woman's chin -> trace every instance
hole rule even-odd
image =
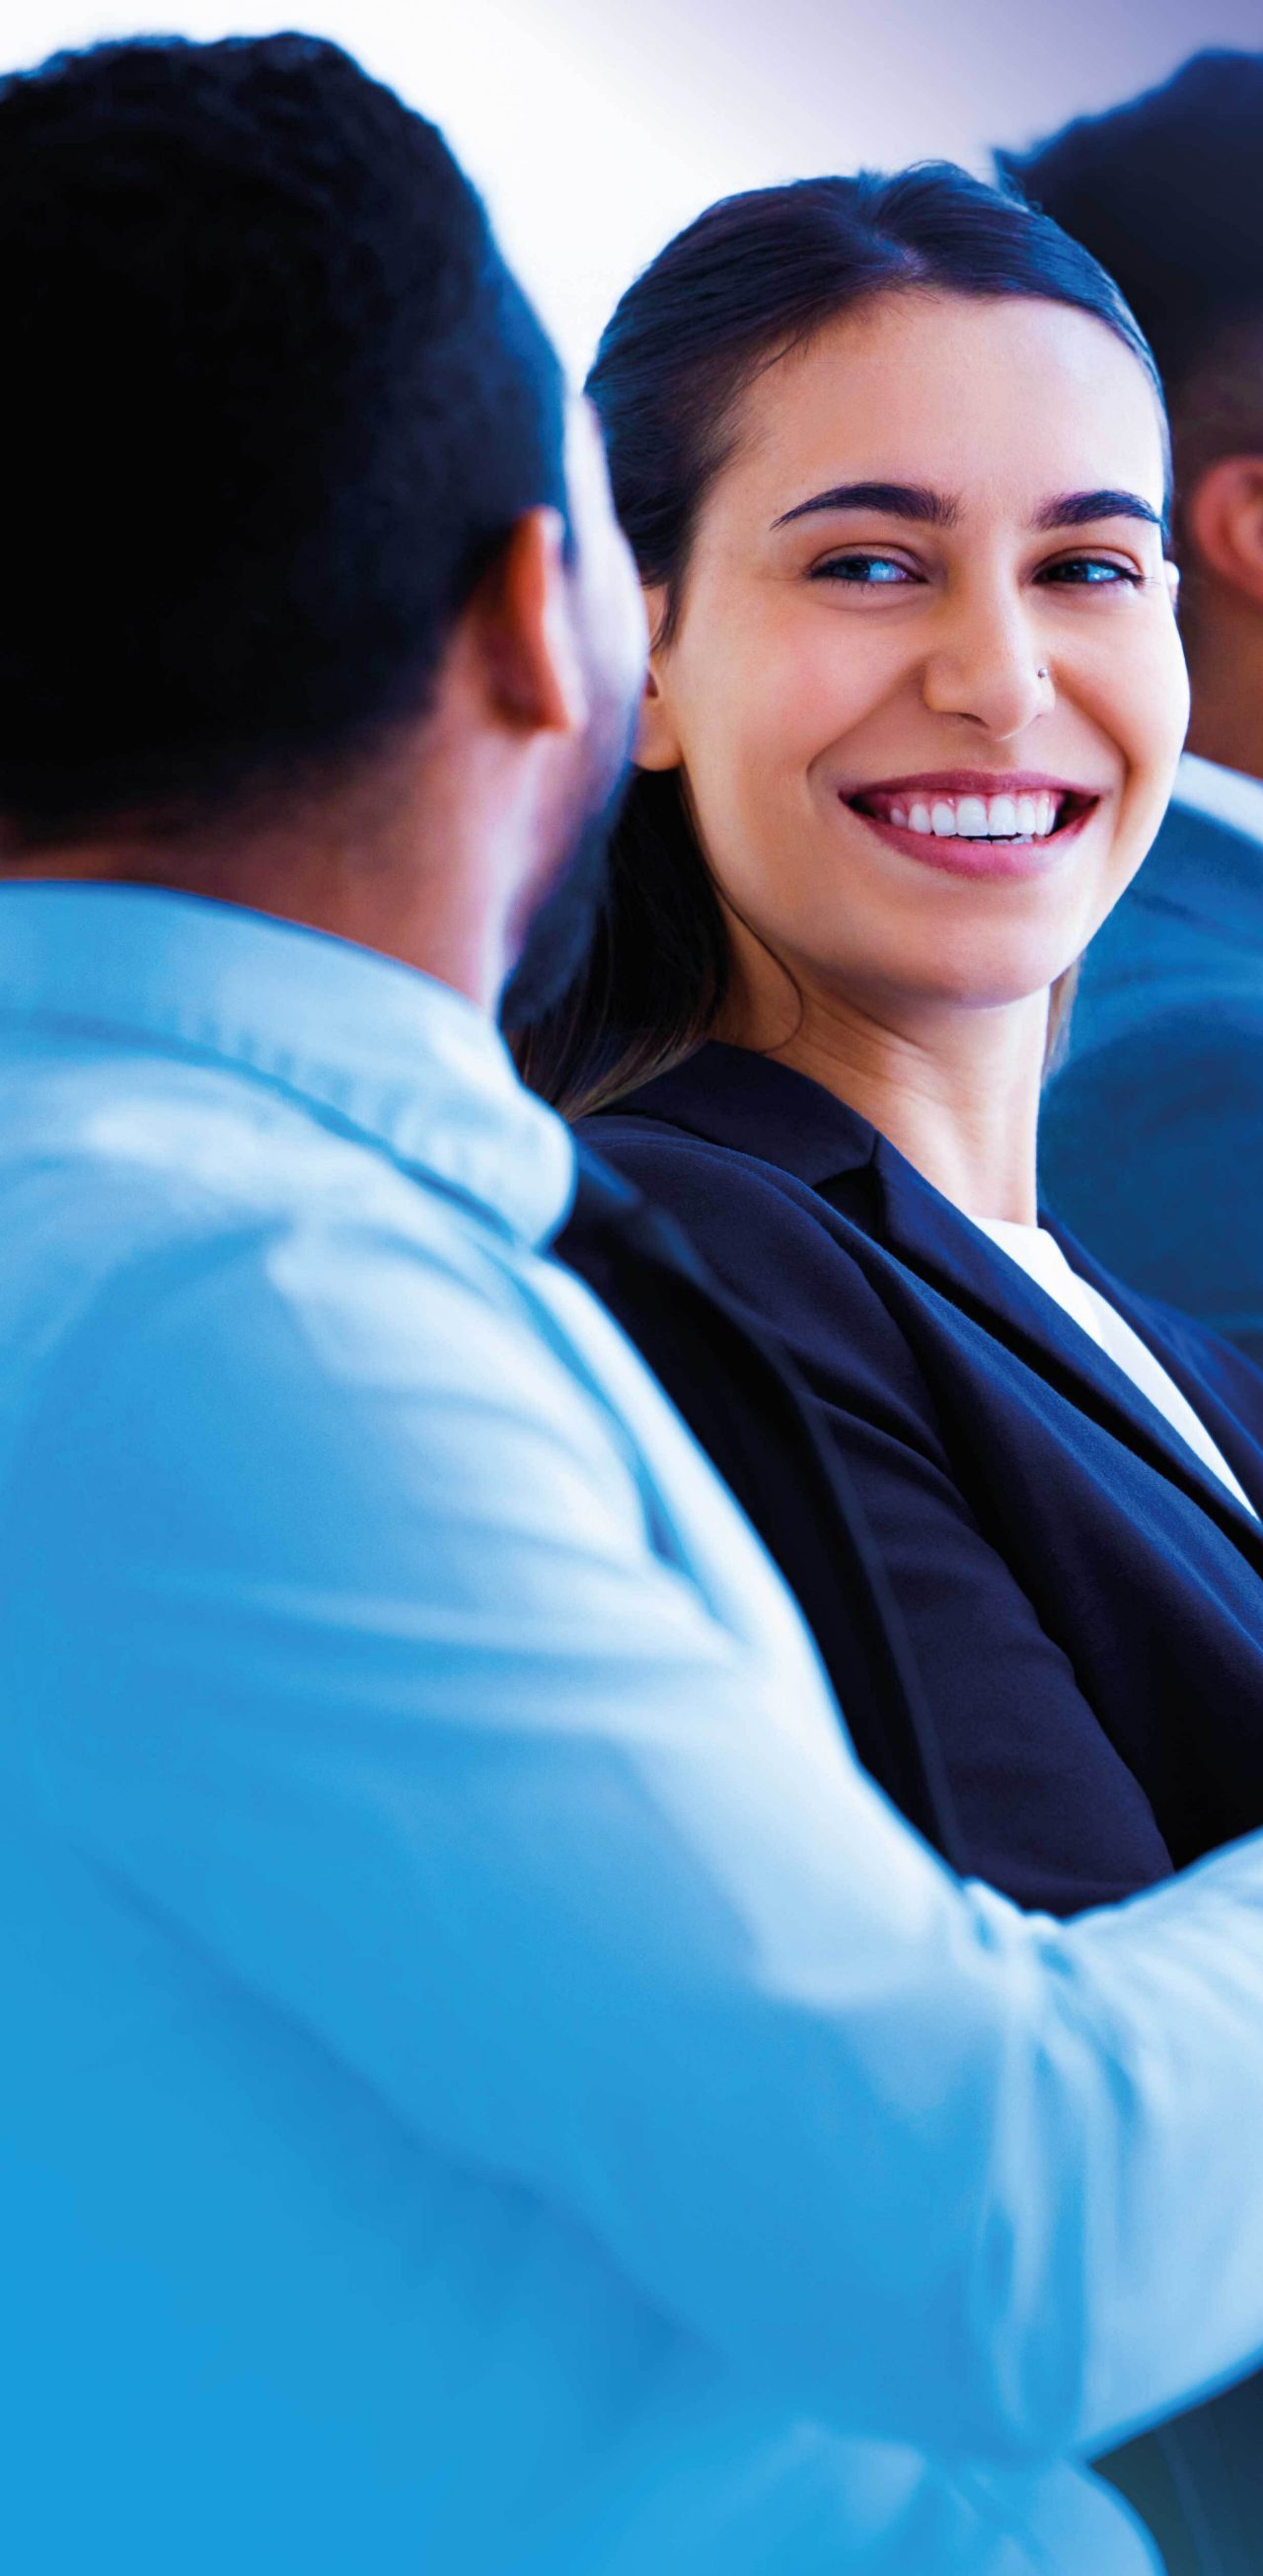
[[[887,974],[837,965],[810,976],[821,993],[885,1026],[910,1032],[927,1023],[944,1030],[957,1018],[963,1025],[984,1014],[1029,1012],[1036,1025],[1053,992],[1076,964],[1079,952],[1059,942],[1056,948],[1003,956],[955,958],[941,950],[918,961],[906,956]]]

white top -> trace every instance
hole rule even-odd
[[[981,1230],[1019,1265],[1125,1373],[1183,1441],[1252,1516],[1258,1517],[1223,1455],[1191,1405],[1154,1354],[1104,1296],[1074,1271],[1054,1236],[1043,1227],[996,1220],[975,1220]]]
[[[1179,805],[1205,815],[1257,840],[1263,841],[1263,780],[1186,752],[1179,765],[1172,800]]]

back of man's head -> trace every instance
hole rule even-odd
[[[1162,86],[1105,114],[1081,118],[1027,153],[997,155],[1003,173],[1095,255],[1116,279],[1151,342],[1177,414],[1187,387],[1225,347],[1254,325],[1259,334],[1258,423],[1263,427],[1263,54],[1218,50],[1199,53]]]
[[[1081,118],[1026,154],[997,154],[1002,172],[1098,258],[1119,284],[1155,351],[1172,411],[1179,478],[1183,486],[1214,457],[1243,446],[1263,451],[1263,53],[1216,50],[1199,53],[1162,86],[1105,114]]]
[[[1161,86],[1107,113],[1080,119],[1026,154],[998,153],[1000,171],[1096,256],[1118,282],[1157,355],[1171,411],[1176,479],[1176,527],[1185,578],[1183,622],[1194,682],[1192,745],[1229,766],[1263,774],[1263,53],[1214,49],[1195,56]]]
[[[264,788],[326,773],[424,706],[455,620],[520,515],[544,502],[565,509],[563,387],[554,352],[498,253],[482,207],[436,130],[327,42],[284,35],[200,45],[165,39],[103,46],[0,82],[0,338],[8,359],[0,426],[0,486],[7,504],[0,583],[0,827],[10,848],[36,848],[143,819],[175,828]]]

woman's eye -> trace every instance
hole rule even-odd
[[[1039,578],[1046,583],[1087,587],[1140,586],[1144,576],[1135,568],[1120,563],[1112,559],[1079,556],[1062,560],[1044,569]]]
[[[852,553],[831,558],[812,568],[812,580],[828,580],[860,587],[892,587],[914,581],[916,577],[909,568],[895,559],[872,553]]]

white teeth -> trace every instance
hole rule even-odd
[[[894,797],[876,804],[876,813],[897,828],[940,837],[1009,840],[1047,838],[1055,831],[1063,800],[1058,792],[1040,791],[1017,794],[1001,793],[989,797],[979,794],[903,801]]]

